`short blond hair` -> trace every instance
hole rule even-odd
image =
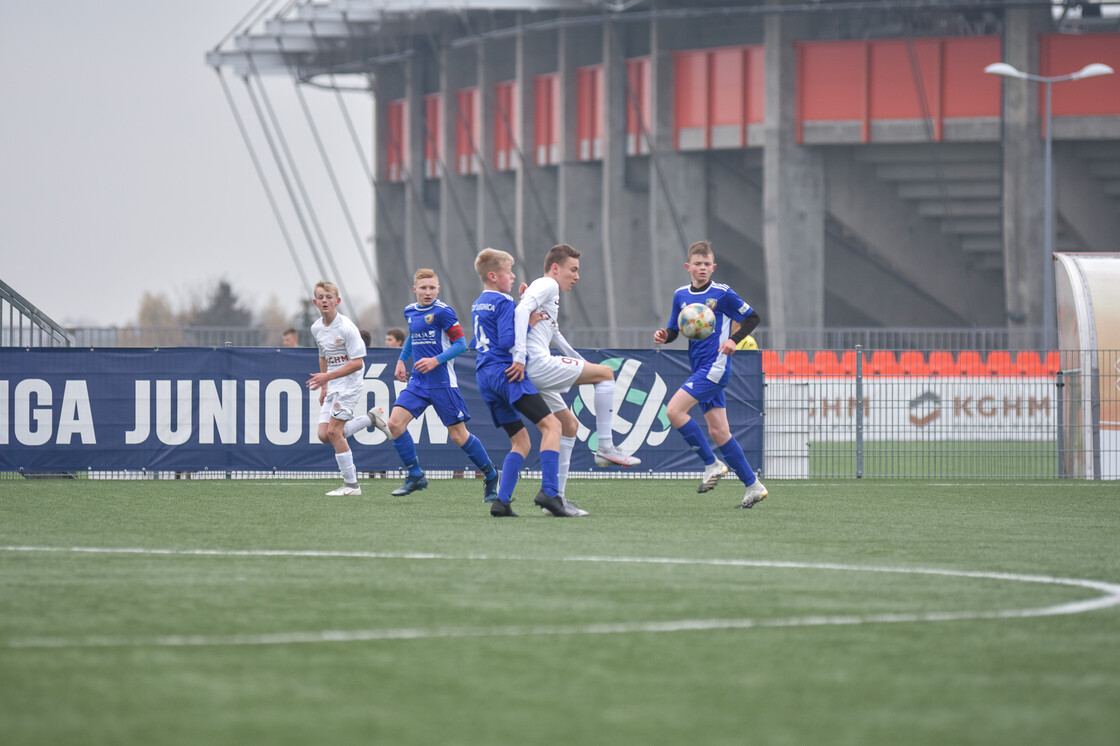
[[[316,292],[321,288],[327,292],[334,295],[335,297],[339,297],[339,291],[337,285],[331,282],[323,280],[318,281],[313,288],[313,296],[318,293]]]
[[[414,285],[422,279],[433,278],[438,282],[438,276],[434,270],[427,268],[421,268],[416,271],[414,275]]]
[[[487,277],[490,272],[498,272],[513,266],[515,261],[513,256],[507,252],[490,248],[486,248],[480,252],[477,256],[474,264],[476,272],[483,282],[487,282]]]
[[[689,247],[687,254],[688,261],[691,261],[693,257],[698,255],[703,256],[708,256],[714,258],[714,252],[709,241],[703,240],[692,243]]]

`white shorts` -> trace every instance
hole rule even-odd
[[[582,374],[585,364],[585,360],[553,355],[546,358],[532,358],[526,368],[526,372],[530,381],[542,396],[553,413],[568,408],[560,394],[566,393]]]
[[[329,390],[321,408],[319,423],[327,423],[332,418],[344,421],[348,421],[354,418],[356,406],[363,389],[359,388],[351,391],[333,391]]]

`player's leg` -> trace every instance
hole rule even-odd
[[[372,407],[365,414],[359,415],[347,422],[344,431],[344,437],[349,438],[359,431],[372,427],[382,432],[387,438],[391,440],[391,434],[383,412],[380,407]]]
[[[408,424],[430,404],[429,399],[420,396],[406,388],[399,394],[390,416],[388,424],[394,448],[407,471],[407,476],[403,485],[392,492],[392,496],[404,496],[426,488],[428,482],[420,465],[414,442],[407,429]]]
[[[596,422],[597,445],[595,463],[600,466],[607,466],[613,463],[622,466],[633,466],[642,463],[638,458],[625,454],[615,446],[613,439],[613,424],[615,389],[614,372],[610,367],[600,364],[586,363],[574,385],[591,384],[594,388],[594,407]]]
[[[351,450],[344,434],[345,424],[353,417],[353,408],[356,402],[356,396],[328,394],[324,404],[331,413],[330,417],[326,423],[320,423],[320,439],[330,443],[334,449],[336,462],[342,475],[344,483],[342,487],[327,493],[328,496],[361,495],[361,489],[357,481],[356,471]]]
[[[510,505],[515,488],[519,478],[519,473],[522,466],[531,449],[531,440],[523,422],[519,418],[514,422],[504,423],[501,427],[506,431],[510,438],[511,448],[503,463],[500,483],[496,499],[491,504],[491,515],[495,517],[518,517]]]
[[[484,490],[484,502],[491,502],[497,497],[499,474],[480,440],[468,431],[465,423],[470,417],[470,412],[458,389],[453,387],[432,390],[430,395],[433,406],[442,423],[447,427],[453,442],[463,450],[471,461],[483,474],[485,479]]]
[[[705,418],[709,427],[709,431],[725,459],[746,487],[746,492],[742,502],[737,508],[750,508],[768,496],[768,491],[754,473],[741,447],[731,434],[725,406],[714,406],[705,412]]]
[[[705,389],[705,383],[691,378],[671,398],[666,410],[670,423],[681,435],[694,453],[700,458],[704,465],[704,472],[698,492],[702,493],[712,490],[718,483],[719,479],[728,473],[728,467],[716,457],[708,442],[707,438],[697,421],[691,417],[690,412],[699,400],[686,389]],[[697,392],[701,397],[705,393]]]

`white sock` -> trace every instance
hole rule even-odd
[[[344,482],[351,485],[357,483],[356,472],[353,460],[352,451],[348,450],[344,452],[335,454],[336,461],[342,474]]]
[[[597,435],[599,448],[613,448],[613,434],[614,380],[609,380],[594,384],[594,398]]]
[[[559,455],[558,494],[562,497],[565,493],[565,488],[570,466],[570,462],[576,441],[576,437],[569,437],[563,436],[560,438]]]
[[[372,420],[367,413],[349,420],[345,425],[343,431],[344,437],[349,438],[357,432],[373,426]]]

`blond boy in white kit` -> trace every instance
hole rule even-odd
[[[320,441],[334,446],[336,460],[344,480],[344,486],[326,493],[327,496],[362,495],[347,437],[360,429],[378,425],[378,420],[367,413],[354,415],[363,390],[364,358],[366,354],[366,347],[355,324],[337,310],[341,301],[336,284],[321,280],[315,285],[313,302],[322,316],[312,324],[311,331],[319,350],[320,371],[311,375],[306,384],[307,388],[319,391],[321,408],[318,431]]]

